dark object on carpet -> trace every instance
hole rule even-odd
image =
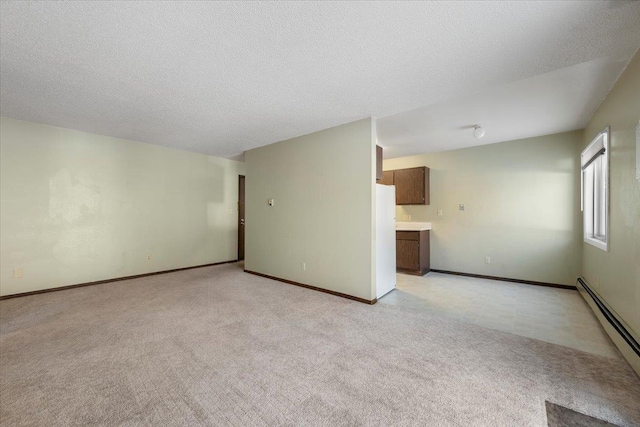
[[[616,425],[587,415],[583,414],[562,406],[546,401],[545,401],[547,416],[547,425],[550,427],[617,427]]]

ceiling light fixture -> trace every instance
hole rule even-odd
[[[475,125],[474,128],[473,135],[476,139],[480,139],[484,137],[485,133],[485,129],[480,125]]]

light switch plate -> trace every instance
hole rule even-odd
[[[443,214],[443,210],[442,209],[438,209],[437,211],[437,215],[440,216],[444,215]]]
[[[459,204],[459,209],[460,211],[464,211],[465,209],[465,205],[463,204]]]
[[[274,199],[268,199],[268,205],[270,206],[274,206],[275,202],[274,203]]]

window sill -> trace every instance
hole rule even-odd
[[[596,247],[604,251],[608,251],[608,242],[604,242],[600,240],[589,237],[584,237],[584,242],[591,245]]]

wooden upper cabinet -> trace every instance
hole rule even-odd
[[[393,183],[396,187],[396,205],[429,205],[429,168],[425,167],[419,167],[415,168],[393,170]]]
[[[381,181],[378,183],[385,185],[394,185],[394,172],[392,171],[383,171]]]
[[[376,182],[380,182],[383,178],[383,151],[382,147],[376,145]]]

